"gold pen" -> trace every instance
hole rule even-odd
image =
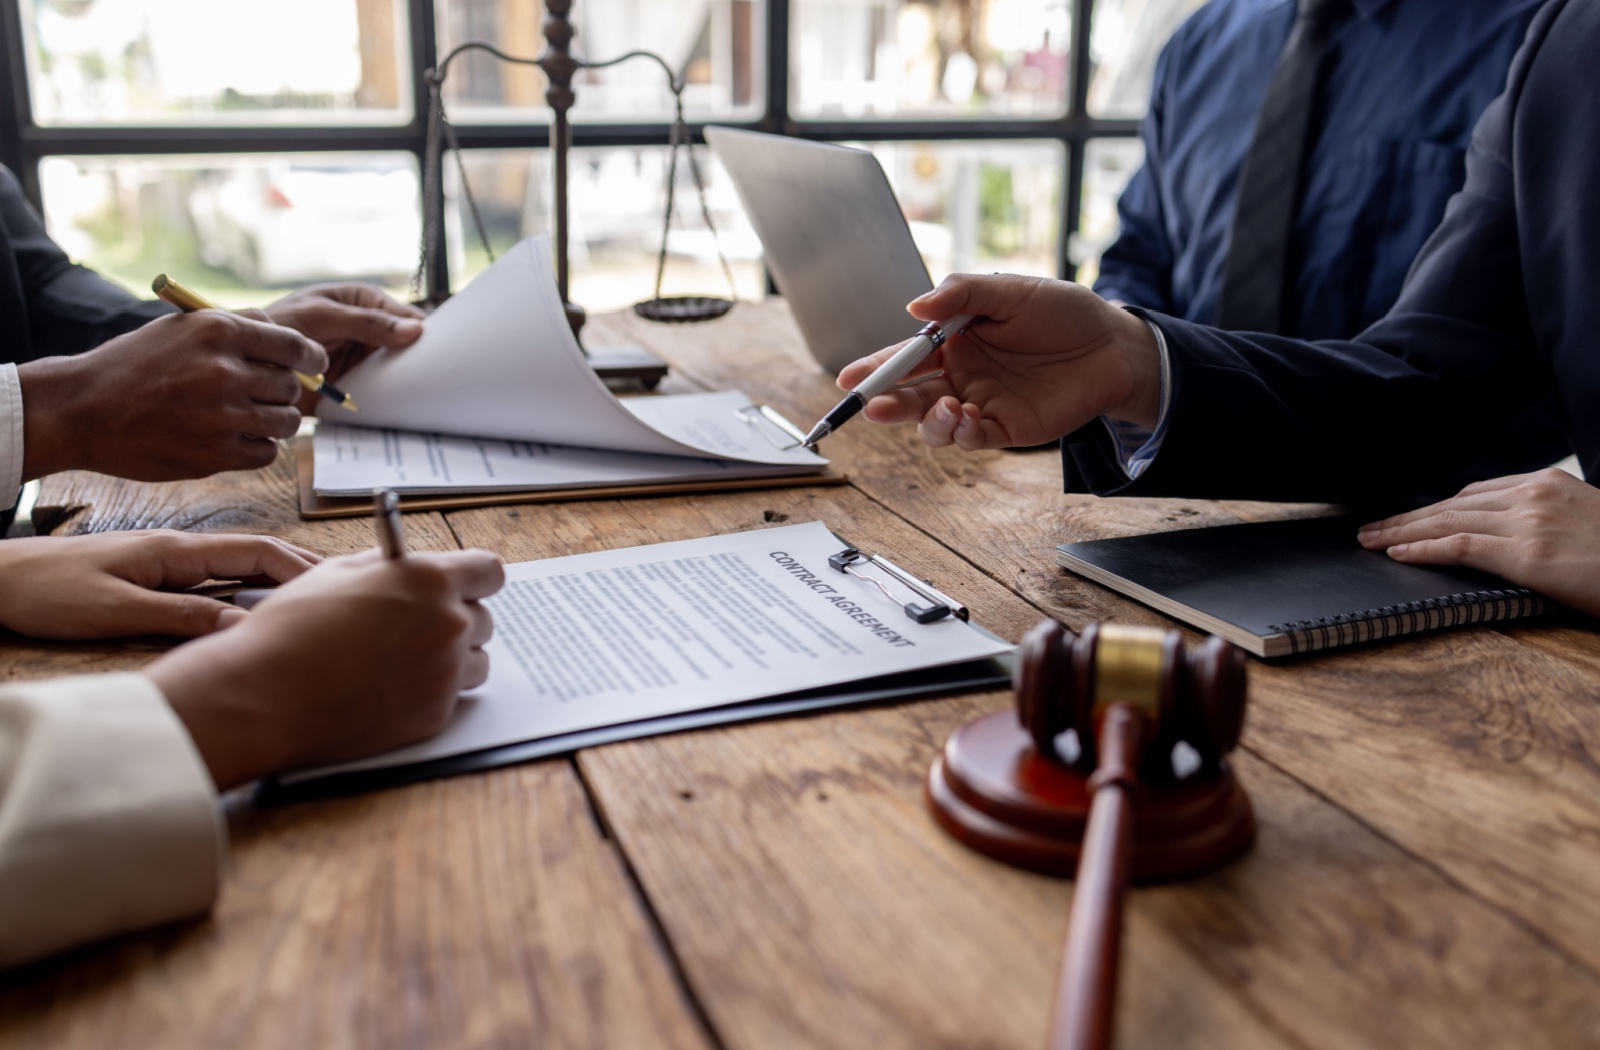
[[[152,284],[152,291],[161,299],[187,313],[201,310],[218,308],[202,296],[164,274],[156,276]],[[356,401],[348,394],[328,383],[322,373],[314,376],[291,370],[300,384],[308,390],[321,395],[351,411],[358,411]]]
[[[399,495],[391,489],[375,488],[373,492],[375,526],[380,546],[386,559],[397,560],[405,556],[406,548],[402,526]]]

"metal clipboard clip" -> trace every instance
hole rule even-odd
[[[857,548],[849,547],[829,558],[829,565],[839,572],[857,577],[878,587],[890,600],[902,605],[906,615],[919,624],[931,623],[952,615],[963,621],[969,621],[969,611],[964,605],[933,587],[929,581],[919,579],[878,555],[866,555]],[[872,565],[895,583],[920,599],[922,603],[915,601],[902,601],[879,579],[859,571],[854,567]]]
[[[765,440],[780,451],[786,451],[802,446],[807,435],[769,405],[749,405],[736,410],[735,414],[745,423],[757,430]]]

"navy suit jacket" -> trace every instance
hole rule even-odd
[[[1388,315],[1351,341],[1309,342],[1267,335],[1225,332],[1150,312],[1170,346],[1173,389],[1162,450],[1142,476],[1131,483],[1120,469],[1105,429],[1097,420],[1064,442],[1067,488],[1123,495],[1174,495],[1367,503],[1397,499],[1461,470],[1481,456],[1544,394],[1554,390],[1565,430],[1589,478],[1600,478],[1600,190],[1600,80],[1593,68],[1600,46],[1600,2],[1552,0],[1536,17],[1508,75],[1507,90],[1487,108],[1473,135],[1465,183],[1413,265],[1400,296]]]
[[[174,310],[163,302],[142,300],[84,267],[74,265],[50,238],[39,215],[29,206],[13,173],[0,166],[0,362],[21,363],[42,357],[80,353]]]

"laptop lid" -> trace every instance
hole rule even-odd
[[[856,359],[915,335],[922,325],[905,312],[906,303],[931,289],[932,282],[878,159],[865,150],[709,125],[704,136],[729,174],[765,251],[765,262],[781,294],[785,295],[813,357],[832,374]]]

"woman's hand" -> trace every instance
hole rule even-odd
[[[43,537],[0,541],[0,627],[38,638],[76,640],[147,634],[193,637],[214,632],[248,616],[243,610],[204,596],[171,592],[214,580],[240,580],[255,583],[279,583],[291,580],[322,560],[318,555],[271,538],[238,535],[194,534],[163,530],[145,530],[69,537]]]
[[[1396,561],[1420,564],[1459,565],[1493,573],[1590,615],[1600,615],[1600,490],[1554,466],[1535,473],[1498,478],[1469,485],[1456,496],[1437,504],[1362,527],[1358,539],[1368,549],[1384,550]]]
[[[499,589],[505,577],[498,557],[482,550],[411,554],[387,561],[375,552],[329,560],[260,603],[238,627],[177,648],[152,664],[146,672],[182,719],[220,790],[273,772],[360,757],[430,737],[449,721],[461,692],[484,683],[490,664],[483,647],[492,634],[492,616],[480,601]]]
[[[877,423],[918,422],[920,435],[929,446],[957,445],[967,450],[1035,445],[1067,434],[1103,414],[1154,428],[1159,410],[1160,367],[1156,338],[1142,319],[1116,308],[1080,285],[1031,277],[953,275],[907,308],[922,320],[941,320],[960,314],[975,314],[981,319],[928,358],[908,378],[943,370],[939,377],[874,398],[865,408],[867,418]],[[890,347],[848,366],[839,377],[840,388],[853,388],[899,347]]]

